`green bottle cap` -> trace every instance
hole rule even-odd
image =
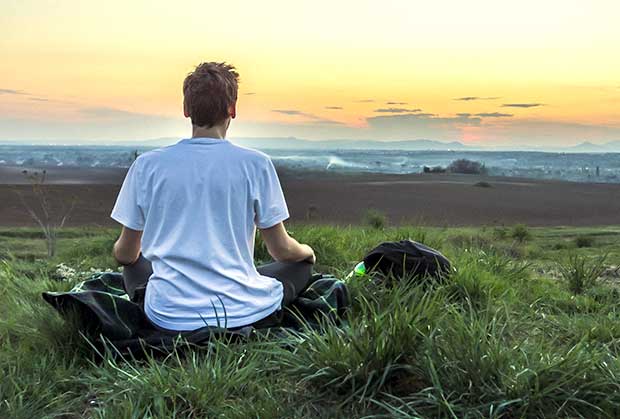
[[[353,278],[354,276],[357,277],[361,277],[365,275],[366,273],[364,262],[359,262],[354,268],[346,277],[347,280]]]
[[[366,274],[366,270],[364,262],[362,261],[355,266],[354,271],[355,275],[358,276],[363,276]]]

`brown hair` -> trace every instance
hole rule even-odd
[[[198,65],[193,72],[189,73],[183,82],[184,105],[193,125],[210,128],[226,119],[229,115],[229,107],[236,102],[237,98],[239,76],[234,66],[225,63],[207,62]]]

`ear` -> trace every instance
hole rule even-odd
[[[233,120],[236,116],[236,103],[235,103],[231,105],[228,110],[229,115]]]
[[[186,103],[184,99],[183,104],[183,108],[184,116],[185,118],[189,118],[190,116],[188,108]]]

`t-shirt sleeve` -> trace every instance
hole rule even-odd
[[[144,226],[144,215],[140,203],[141,198],[140,193],[140,180],[138,174],[138,161],[135,161],[129,169],[123,183],[110,217],[124,226],[133,230],[143,231]]]
[[[289,218],[289,213],[282,189],[274,166],[270,159],[268,159],[266,166],[258,180],[258,191],[254,198],[255,222],[258,228],[263,229],[269,228]]]

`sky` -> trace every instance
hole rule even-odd
[[[230,137],[293,137],[309,139],[441,140],[492,147],[519,146],[569,146],[585,141],[602,143],[620,138],[620,0],[495,0],[445,1],[385,0],[241,1],[71,0],[1,0],[0,11],[0,140],[100,143],[116,140],[137,140],[167,137],[187,137],[192,129],[182,114],[182,79],[202,61],[226,61],[236,66],[241,76],[237,119],[231,124]]]

